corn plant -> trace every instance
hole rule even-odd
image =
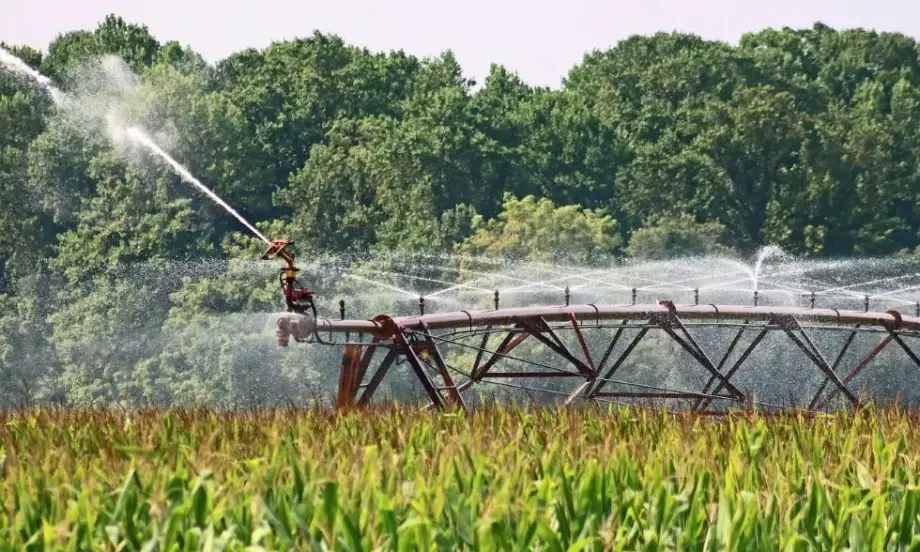
[[[584,408],[567,410],[490,406],[467,415],[426,413],[394,406],[342,414],[321,411],[95,410],[38,409],[0,413],[0,550],[357,550],[920,550],[920,498],[917,414],[891,409],[818,417],[748,413],[716,418],[621,409]]]

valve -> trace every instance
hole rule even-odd
[[[295,266],[294,255],[288,248],[293,245],[293,241],[285,240],[272,240],[269,247],[262,256],[263,261],[278,258],[285,260],[285,266],[280,270],[279,280],[288,310],[290,312],[301,314],[310,313],[316,319],[316,310],[313,298],[313,292],[306,288],[298,281],[297,276],[299,269]]]

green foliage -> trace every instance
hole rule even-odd
[[[42,60],[41,71],[53,78],[65,78],[70,76],[70,71],[78,67],[85,61],[107,54],[118,56],[134,69],[139,70],[152,64],[161,46],[150,34],[146,27],[129,23],[114,15],[110,15],[93,31],[74,31],[59,35],[49,46],[48,53]]]
[[[610,217],[596,211],[586,210],[574,205],[555,207],[551,201],[530,196],[520,199],[506,195],[502,212],[492,220],[485,222],[478,216],[473,222],[474,233],[456,248],[460,254],[537,261],[569,259],[587,260],[600,256],[609,256],[617,251],[621,243],[618,235],[616,222]]]
[[[672,218],[662,219],[656,225],[638,229],[633,232],[625,252],[631,257],[640,259],[657,260],[681,257],[717,255],[730,255],[732,250],[722,245],[725,241],[725,226],[718,222],[698,223],[686,214]]]
[[[0,416],[0,470],[0,539],[8,550],[122,549],[127,550],[672,550],[915,549],[920,543],[917,428],[909,414],[889,411],[813,419],[751,415],[715,419],[642,413],[625,409],[547,410],[486,408],[465,418],[383,409],[345,415],[275,410],[229,413],[201,410],[29,410]]]
[[[220,256],[252,260],[264,245],[242,237],[239,223],[149,156],[113,139],[99,120],[114,101],[123,122],[142,125],[183,165],[273,237],[289,237],[314,255],[360,251],[438,254],[448,251],[542,261],[625,254],[646,258],[691,254],[745,254],[769,242],[809,256],[886,255],[920,248],[920,49],[914,39],[897,34],[827,28],[767,30],[743,36],[737,47],[678,32],[631,37],[606,50],[591,52],[570,71],[561,90],[535,89],[498,64],[478,89],[467,79],[452,52],[423,60],[403,52],[373,53],[322,33],[239,52],[211,67],[181,43],[160,43],[145,27],[111,15],[93,29],[61,33],[43,52],[4,45],[79,99],[76,106],[53,106],[50,97],[26,80],[0,69],[0,291],[6,298],[2,318],[4,367],[51,383],[70,373],[66,392],[56,383],[32,395],[67,400],[128,392],[147,397],[206,397],[213,380],[188,368],[217,321],[203,318],[278,308],[271,275],[209,260]],[[102,321],[122,295],[119,282],[137,267],[168,260],[216,267],[184,278],[168,271],[150,292],[161,294],[148,305],[140,300],[119,317],[128,320],[150,310],[156,338],[182,344],[176,357],[162,358],[152,346],[119,359],[109,351],[89,360],[73,352],[97,340],[114,348]],[[110,382],[97,394],[95,379],[105,362],[125,362],[109,370],[155,374],[144,387]],[[207,368],[239,376],[234,345]],[[175,376],[182,393],[162,391]],[[65,321],[82,329],[56,327]],[[47,336],[63,337],[53,347]]]

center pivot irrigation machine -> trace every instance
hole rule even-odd
[[[812,411],[861,406],[867,391],[877,390],[890,398],[906,394],[904,383],[919,374],[920,362],[911,345],[920,335],[920,315],[908,316],[894,310],[871,312],[868,297],[862,310],[815,307],[815,294],[801,306],[758,306],[756,290],[753,305],[700,304],[697,290],[690,304],[677,304],[669,300],[637,305],[635,288],[629,304],[571,304],[567,287],[563,304],[502,308],[496,291],[492,309],[425,313],[425,299],[420,297],[418,315],[395,317],[382,314],[368,320],[346,319],[331,319],[318,317],[312,292],[299,284],[291,241],[274,240],[262,258],[284,260],[280,281],[287,309],[277,320],[278,345],[288,346],[290,339],[342,348],[337,408],[369,405],[393,366],[409,366],[400,371],[416,381],[429,407],[469,409],[476,398],[468,392],[480,383],[516,390],[519,396],[553,400],[564,405],[606,402],[717,414],[740,408],[776,409],[793,407]],[[898,376],[868,377],[870,364],[883,365],[874,367],[901,370]]]

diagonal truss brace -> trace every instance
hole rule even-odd
[[[781,326],[783,330],[792,342],[802,350],[809,358],[836,386],[838,391],[843,393],[854,406],[859,406],[859,400],[850,390],[834,371],[814,344],[807,333],[794,317],[785,317],[781,322]],[[796,331],[800,334],[801,338],[796,335]]]
[[[680,320],[673,310],[667,315],[659,316],[659,325],[667,334],[683,348],[715,378],[720,382],[720,390],[725,389],[736,401],[742,401],[746,398],[743,393],[730,382],[715,366]],[[675,331],[675,327],[682,333],[683,337]]]

